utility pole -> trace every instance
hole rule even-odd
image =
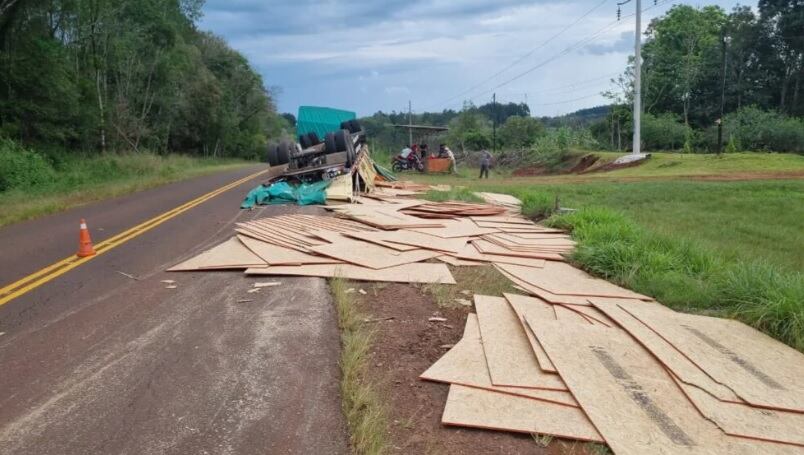
[[[647,158],[641,154],[641,66],[642,63],[641,58],[641,0],[635,0],[635,49],[634,72],[633,115],[633,137],[632,154],[618,158],[614,163],[621,164],[636,161]],[[631,2],[631,0],[623,0],[622,2],[618,2],[617,19],[620,20],[621,16],[620,6]],[[658,1],[654,0],[654,5]]]
[[[634,121],[633,148],[633,155],[638,157],[641,153],[641,0],[636,0],[635,33],[635,74],[634,97],[633,113]]]
[[[409,123],[408,127],[409,131],[409,136],[408,147],[412,147],[413,145],[412,130],[413,130],[412,125],[412,105],[410,99],[409,102]]]
[[[493,112],[493,146],[492,148],[495,153],[496,151],[496,135],[497,119],[496,96],[496,91],[493,95],[493,108],[492,106]]]
[[[723,149],[722,145],[723,141],[722,133],[723,127],[723,121],[725,102],[726,71],[727,67],[727,47],[731,39],[723,33],[721,37],[722,58],[721,79],[721,90],[720,111],[720,115],[716,122],[718,129],[718,136],[717,155],[721,154]]]

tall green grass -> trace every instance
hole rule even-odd
[[[58,211],[89,202],[117,196],[149,188],[174,181],[247,164],[243,161],[200,158],[176,154],[160,155],[149,153],[127,153],[98,155],[52,151],[44,153],[22,147],[11,141],[0,138],[0,226]]]
[[[585,208],[573,213],[552,215],[547,221],[548,225],[570,231],[579,244],[571,259],[590,272],[616,283],[653,297],[662,303],[678,310],[736,318],[799,350],[804,352],[804,277],[800,272],[788,271],[762,261],[730,261],[692,241],[652,232],[638,225],[622,214],[606,208]]]

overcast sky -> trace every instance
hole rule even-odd
[[[354,110],[361,116],[383,111],[406,111],[410,99],[415,112],[460,108],[464,99],[483,105],[496,91],[498,101],[528,102],[534,115],[557,115],[605,103],[599,93],[610,86],[609,79],[624,69],[628,56],[633,54],[634,1],[622,7],[623,20],[616,22],[616,0],[252,0],[207,0],[200,27],[225,37],[230,45],[247,56],[269,87],[276,87],[279,111],[295,113],[300,105],[318,105]],[[649,21],[679,2],[643,0],[643,31]],[[697,6],[716,4],[730,11],[737,1],[713,0],[687,3]],[[756,2],[738,2],[755,6]]]

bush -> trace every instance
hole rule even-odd
[[[654,115],[645,113],[642,119],[642,129],[641,133],[642,141],[646,150],[677,150],[683,147],[687,138],[687,127],[678,120],[674,115],[669,113]]]
[[[771,111],[765,111],[753,106],[748,106],[725,116],[724,123],[724,142],[733,142],[746,151],[771,151],[804,153],[804,120],[799,118],[793,118]]]
[[[0,138],[0,191],[6,191],[12,189],[25,189],[49,183],[53,179],[54,171],[52,167],[43,156],[33,151],[26,149],[10,140]]]
[[[532,145],[538,138],[544,134],[544,128],[539,120],[532,117],[510,116],[499,129],[499,140],[503,146],[510,148],[517,148],[526,147]]]

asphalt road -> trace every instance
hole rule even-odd
[[[347,453],[348,441],[338,390],[339,338],[335,314],[325,280],[310,278],[282,278],[282,285],[251,294],[246,292],[256,280],[237,272],[166,273],[164,269],[229,237],[236,222],[289,211],[318,212],[318,208],[271,207],[242,212],[237,207],[247,191],[261,180],[256,178],[221,194],[83,264],[0,307],[0,454],[222,454]],[[0,229],[0,287],[10,283],[76,252],[78,219],[86,218],[96,243],[208,192],[260,170],[255,167],[185,181]],[[164,279],[177,280],[177,289],[165,289]]]

